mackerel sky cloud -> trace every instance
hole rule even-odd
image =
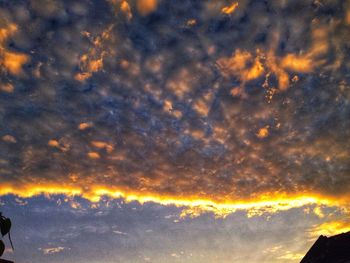
[[[121,202],[130,209],[128,202],[136,201],[135,206],[155,212],[157,206],[172,210],[180,217],[201,217],[206,212],[214,212],[214,217],[240,216],[233,213],[242,210],[264,221],[262,213],[302,215],[313,214],[308,226],[329,222],[326,211],[331,210],[336,219],[347,225],[347,204],[350,198],[350,164],[349,159],[350,137],[350,91],[349,80],[350,3],[346,1],[253,1],[211,1],[129,0],[89,1],[33,0],[29,1],[0,1],[0,193],[5,203],[19,199],[25,210],[41,201],[50,207],[59,200],[70,205],[68,209],[93,213],[94,206],[101,207],[104,199]],[[71,245],[43,246],[38,252],[48,256],[73,252]],[[107,225],[123,237],[124,230]],[[324,222],[314,222],[316,218],[324,218]],[[287,252],[276,257],[288,257]],[[174,260],[182,255],[175,252]],[[198,223],[202,218],[191,219]]]

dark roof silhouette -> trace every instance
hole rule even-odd
[[[300,263],[350,263],[350,232],[346,232],[348,233],[344,233],[330,237],[328,237],[321,235],[313,245],[301,261]]]

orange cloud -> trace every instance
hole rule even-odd
[[[8,50],[7,49],[5,45],[9,38],[11,37],[17,32],[18,28],[15,24],[10,23],[0,29],[0,68],[13,75],[19,75],[23,73],[22,67],[25,64],[29,61],[29,57],[27,55],[20,53],[15,52]]]
[[[14,87],[11,83],[7,83],[5,84],[0,84],[0,90],[7,93],[11,93],[13,92],[15,88]]]
[[[346,16],[345,20],[347,25],[350,25],[350,10],[347,10],[346,15]]]
[[[132,17],[132,14],[130,6],[127,1],[122,1],[121,5],[120,6],[121,10],[126,16],[129,21]]]
[[[321,235],[330,236],[335,235],[341,233],[345,233],[350,231],[350,221],[328,221],[330,222],[323,223],[319,225],[315,225],[311,230],[310,233],[311,237],[316,237]]]
[[[289,54],[287,55],[281,59],[281,66],[286,69],[292,71],[304,73],[308,73],[312,71],[314,67],[313,62],[313,61],[309,55],[308,57],[302,56],[298,56],[294,54]]]
[[[168,100],[166,100],[164,101],[163,110],[166,112],[177,118],[181,118],[182,116],[182,112],[178,110],[176,110],[173,108],[173,104],[172,101]]]
[[[221,12],[225,14],[230,14],[234,12],[238,6],[238,2],[234,2],[233,4],[232,2],[232,5],[224,7],[221,10]]]
[[[158,0],[137,0],[133,1],[129,0],[108,0],[108,1],[114,9],[114,12],[117,16],[120,9],[122,15],[123,14],[126,18],[127,20],[131,20],[133,16],[133,11],[132,9],[136,7],[137,12],[142,16],[145,16],[153,12],[157,9],[158,5]]]
[[[268,136],[269,134],[269,129],[268,131],[269,126],[266,126],[266,127],[259,129],[259,132],[258,130],[257,136],[260,138],[264,138]]]
[[[89,158],[94,159],[99,159],[100,157],[99,153],[95,152],[89,152],[88,155]]]
[[[23,65],[27,63],[29,60],[28,56],[27,55],[13,52],[5,51],[3,54],[3,62],[2,60],[3,65],[10,73],[14,75],[18,75],[22,73],[22,69]]]
[[[112,187],[103,187],[96,185],[90,186],[88,191],[86,186],[79,187],[76,183],[72,186],[64,182],[60,184],[49,184],[38,186],[39,185],[24,184],[20,186],[15,186],[4,184],[0,187],[0,195],[13,194],[23,198],[31,197],[42,194],[47,194],[51,195],[60,194],[64,194],[68,196],[81,196],[93,202],[97,202],[103,196],[108,196],[114,198],[123,198],[128,202],[136,201],[142,204],[150,202],[166,205],[172,205],[183,208],[182,217],[190,216],[195,217],[203,213],[212,212],[218,217],[224,217],[232,213],[240,210],[247,211],[249,217],[260,215],[264,213],[274,213],[288,210],[292,208],[297,208],[315,204],[329,206],[341,206],[343,203],[336,203],[334,200],[315,196],[299,195],[293,195],[289,196],[283,195],[266,195],[256,199],[239,199],[220,201],[190,196],[186,197],[176,196],[169,196],[144,192],[125,191]]]
[[[103,61],[108,52],[106,49],[105,42],[111,39],[112,35],[110,34],[113,28],[113,24],[104,31],[99,35],[95,37],[91,37],[91,34],[88,32],[83,32],[83,35],[87,37],[91,41],[92,46],[86,54],[81,55],[79,60],[79,64],[80,72],[75,75],[75,79],[81,82],[83,82],[90,78],[93,74],[102,70],[103,68]]]
[[[58,147],[59,146],[59,142],[55,140],[49,140],[48,143],[49,146],[54,147]]]
[[[11,135],[4,135],[2,138],[3,141],[10,143],[15,143],[17,142],[16,138]]]
[[[157,9],[158,4],[158,0],[136,0],[136,6],[137,10],[140,14],[144,16],[149,14],[153,12]]]
[[[223,76],[228,77],[235,77],[239,79],[241,83],[241,87],[244,87],[247,82],[257,79],[266,73],[265,77],[266,81],[271,74],[276,76],[278,83],[278,89],[281,91],[287,90],[290,85],[290,72],[301,73],[309,73],[314,72],[315,68],[323,64],[322,55],[326,54],[329,48],[329,29],[316,23],[311,32],[312,46],[303,54],[295,54],[291,53],[278,57],[273,49],[264,52],[263,50],[258,49],[254,52],[238,49],[234,51],[231,57],[225,57],[218,59],[216,63]],[[265,86],[269,86],[266,82]]]
[[[82,122],[84,123],[80,123],[78,127],[80,131],[81,130],[84,130],[89,128],[93,126],[93,124],[89,122]]]
[[[217,64],[222,73],[227,76],[234,75],[238,76],[242,81],[248,81],[256,78],[260,76],[263,72],[263,68],[260,61],[258,57],[254,58],[252,54],[247,51],[242,51],[239,49],[237,49],[230,58],[222,58],[217,61]]]
[[[91,144],[95,147],[100,149],[104,149],[109,153],[111,153],[112,152],[114,148],[113,145],[111,145],[105,142],[99,141],[92,141]]]
[[[193,105],[194,110],[198,112],[201,116],[207,116],[210,110],[212,101],[213,101],[213,92],[209,91],[210,92],[205,93],[202,97],[196,100]]]
[[[11,24],[7,24],[5,27],[1,27],[0,30],[0,44],[2,45],[6,43],[9,37],[10,38],[18,29],[17,25],[10,23]]]
[[[285,254],[282,255],[277,257],[278,260],[282,260],[284,261],[288,260],[289,261],[297,261],[301,260],[304,256],[304,254],[302,253],[296,253],[288,251],[286,251]]]
[[[48,146],[55,148],[57,148],[64,152],[68,151],[70,149],[70,145],[67,142],[66,143],[64,139],[59,140],[59,141],[52,139],[50,140],[49,140],[47,144],[48,144]]]

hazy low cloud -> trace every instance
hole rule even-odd
[[[6,258],[26,263],[34,260],[42,262],[92,262],[96,261],[111,262],[144,262],[144,258],[149,258],[151,262],[197,262],[212,262],[216,260],[225,263],[247,259],[251,262],[278,262],[289,259],[293,262],[298,262],[316,238],[313,234],[315,228],[330,220],[341,220],[345,216],[340,210],[332,208],[322,208],[323,213],[334,216],[321,218],[314,212],[315,206],[307,206],[269,215],[248,217],[246,212],[238,212],[230,215],[223,219],[216,219],[212,214],[204,214],[196,218],[180,218],[180,209],[173,206],[162,206],[155,204],[126,203],[121,199],[104,199],[97,203],[97,207],[91,207],[91,203],[79,198],[58,202],[66,197],[62,196],[47,198],[43,196],[27,199],[28,203],[24,206],[19,207],[15,197],[1,197],[2,203],[1,210],[5,215],[10,215],[13,222],[12,238],[15,243],[15,253],[6,252]],[[70,206],[71,201],[78,202],[81,206],[77,209]],[[252,253],[252,246],[257,249]]]

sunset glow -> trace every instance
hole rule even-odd
[[[163,0],[50,0],[6,1],[0,1],[0,211],[13,219],[13,238],[16,242],[16,252],[6,251],[4,256],[17,262],[140,263],[144,262],[163,263],[299,262],[318,235],[332,235],[349,231],[350,175],[350,62],[350,1],[320,1],[188,0],[179,2]]]

